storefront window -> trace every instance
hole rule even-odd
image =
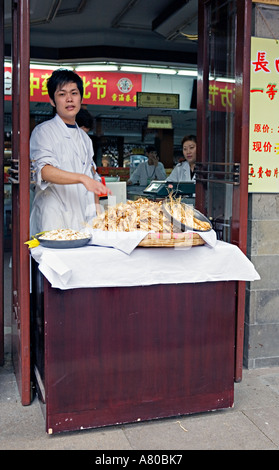
[[[232,215],[233,177],[234,167],[233,163],[234,155],[234,128],[235,106],[235,58],[236,2],[232,0],[224,1],[212,0],[207,11],[208,15],[207,21],[208,27],[208,93],[206,107],[208,141],[207,146],[208,170],[210,175],[206,200],[206,211],[214,220],[216,229],[223,240],[230,241],[230,223]]]

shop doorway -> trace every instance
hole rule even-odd
[[[12,57],[13,68],[12,79],[12,88],[13,92],[12,103],[12,152],[10,174],[12,205],[12,287],[11,337],[12,347],[12,358],[19,391],[23,405],[29,405],[31,400],[30,341],[30,264],[28,248],[24,243],[29,239],[29,196],[30,180],[29,157],[29,103],[30,99],[29,92],[29,64],[30,60],[29,47],[25,47],[29,42],[29,0],[22,0],[17,2],[13,2],[12,9],[13,38]]]
[[[217,0],[199,0],[199,23],[198,90],[197,94],[198,124],[199,170],[196,202],[197,208],[211,217],[223,240],[237,244],[245,253],[247,228],[248,132],[249,100],[248,95],[251,0],[228,0],[221,3]],[[13,98],[14,104],[13,113],[15,117],[13,124],[13,154],[19,158],[14,158],[15,181],[13,185],[13,350],[15,368],[20,392],[23,404],[29,404],[31,399],[30,368],[30,351],[29,256],[25,242],[29,235],[29,100],[28,92],[29,50],[26,46],[29,42],[29,0],[19,0],[13,4],[14,37],[13,42],[13,63],[19,66],[14,68]],[[238,314],[237,319],[236,357],[235,380],[241,380],[242,363],[243,321],[245,284],[240,282],[236,296]],[[213,110],[214,82],[222,78],[224,84],[228,78],[232,78],[234,85],[234,101],[231,108]],[[221,85],[228,92],[233,89],[233,85]]]

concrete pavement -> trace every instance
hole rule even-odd
[[[9,357],[4,366],[0,368],[0,450],[7,450],[157,450],[272,450],[279,449],[279,368],[244,370],[242,383],[235,384],[235,408],[180,417],[168,418],[141,423],[123,425],[66,433],[50,436],[46,434],[44,419],[37,397],[29,407],[21,405],[15,378]]]

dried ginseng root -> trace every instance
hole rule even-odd
[[[135,201],[127,201],[127,203],[121,203],[108,208],[105,212],[94,219],[92,226],[95,229],[99,229],[105,231],[125,231],[130,232],[138,230],[161,232],[165,232],[169,233],[173,232],[173,226],[172,224],[163,213],[161,202],[155,202],[144,198],[141,198]]]

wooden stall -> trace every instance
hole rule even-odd
[[[55,250],[39,247],[33,250],[32,301],[33,361],[34,376],[46,421],[46,431],[50,434],[59,432],[121,424],[231,407],[234,401],[235,323],[236,314],[235,303],[236,279],[212,282],[185,282],[178,272],[188,259],[190,278],[196,262],[198,270],[203,270],[203,259],[207,249],[211,258],[214,254],[210,248],[199,246],[187,251],[159,248],[137,248],[130,256],[112,248],[88,246],[74,250]],[[147,274],[148,268],[146,261],[149,257],[154,272],[166,263],[166,273],[172,271],[175,264],[179,264],[178,271],[173,273],[173,280],[169,282],[171,274],[162,282],[151,281]],[[119,273],[114,286],[110,286],[113,273],[106,275],[108,256],[113,270],[113,265]],[[80,281],[73,270],[79,261],[90,266],[88,273],[82,271]],[[56,285],[52,275],[55,270],[67,275],[59,289]],[[84,277],[90,279],[95,275],[95,287],[78,287]],[[133,277],[129,269],[138,274],[138,283],[120,280]],[[250,279],[258,277],[249,264],[250,274],[242,274]],[[222,265],[222,252],[216,258],[216,270]],[[66,271],[67,256],[74,258]],[[222,251],[228,244],[219,242]],[[237,255],[244,256],[236,247],[228,247],[238,251]],[[72,282],[76,282],[76,288],[71,288]],[[45,261],[49,255],[50,263]]]

